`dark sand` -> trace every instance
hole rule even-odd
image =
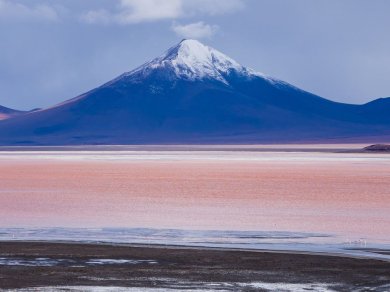
[[[27,259],[33,260],[37,258],[62,259],[62,263],[52,266],[22,266],[0,265],[0,289],[7,289],[31,287],[66,286],[100,286],[123,287],[142,287],[196,289],[206,288],[216,290],[221,289],[235,291],[265,291],[250,285],[250,283],[289,283],[320,284],[336,291],[388,291],[390,283],[390,262],[325,255],[302,254],[233,250],[188,248],[155,246],[119,246],[104,244],[55,243],[41,242],[0,242],[0,258]],[[115,259],[152,260],[158,263],[143,262],[135,264],[107,264],[101,265],[85,264],[91,259]]]

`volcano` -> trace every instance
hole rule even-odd
[[[279,79],[270,77],[243,66],[226,55],[195,40],[183,40],[162,55],[131,71],[125,73],[105,84],[79,96],[52,107],[31,112],[0,121],[0,145],[53,145],[134,144],[212,144],[233,143],[237,144],[258,143],[285,143],[354,141],[365,142],[390,140],[390,98],[383,98],[361,105],[338,103],[307,92]]]

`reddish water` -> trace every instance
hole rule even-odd
[[[102,226],[201,229],[264,230],[305,231],[339,233],[346,237],[367,237],[375,241],[390,242],[390,156],[382,155],[307,153],[294,154],[237,152],[221,154],[190,153],[164,153],[123,156],[114,153],[110,156],[97,154],[93,156],[81,154],[70,156],[59,154],[52,155],[40,154],[0,154],[0,227],[23,226],[51,226],[96,227]]]

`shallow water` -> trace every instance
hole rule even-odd
[[[0,227],[26,227],[23,232],[45,227],[76,227],[99,228],[103,227],[130,228],[142,227],[157,229],[257,231],[260,235],[255,244],[262,244],[261,233],[287,232],[290,242],[283,243],[303,247],[307,242],[303,243],[289,235],[304,233],[329,236],[311,238],[315,243],[343,245],[355,247],[376,246],[387,247],[390,241],[390,154],[301,152],[254,152],[242,151],[48,151],[0,152]],[[252,245],[253,237],[240,239],[240,247]],[[78,236],[72,230],[64,240],[74,239]],[[178,232],[179,242],[189,235]],[[160,238],[153,243],[161,243],[165,239]],[[121,240],[116,233],[114,241]],[[213,238],[219,238],[220,234],[213,234]],[[11,237],[17,235],[5,232]],[[99,236],[109,236],[106,232]],[[201,243],[207,241],[202,236]]]
[[[385,253],[381,254],[380,252],[390,250],[390,244],[382,243],[368,243],[364,240],[346,241],[341,237],[335,235],[315,233],[268,231],[236,231],[202,230],[158,229],[136,228],[60,228],[0,228],[0,240],[28,241],[33,240],[60,241],[72,241],[88,243],[167,245],[186,247],[199,247],[216,248],[284,251],[308,252],[347,255],[364,258],[376,258],[390,261],[390,255]],[[10,261],[15,262],[19,259],[0,258],[0,265]],[[43,262],[36,261],[37,265]],[[148,262],[153,263],[153,259]]]

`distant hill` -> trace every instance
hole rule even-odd
[[[386,152],[390,153],[390,145],[382,144],[375,144],[363,148],[363,151],[370,152]]]
[[[0,120],[4,120],[9,118],[14,117],[21,114],[25,113],[24,111],[20,111],[5,107],[0,105]]]
[[[265,75],[243,66],[222,53],[194,40],[184,40],[161,56],[95,89],[53,107],[33,112],[10,119],[0,121],[0,145],[68,145],[91,144],[171,144],[270,143],[335,142],[350,141],[369,142],[390,140],[390,98],[379,99],[363,105],[345,104],[331,101],[302,90],[283,81]]]

